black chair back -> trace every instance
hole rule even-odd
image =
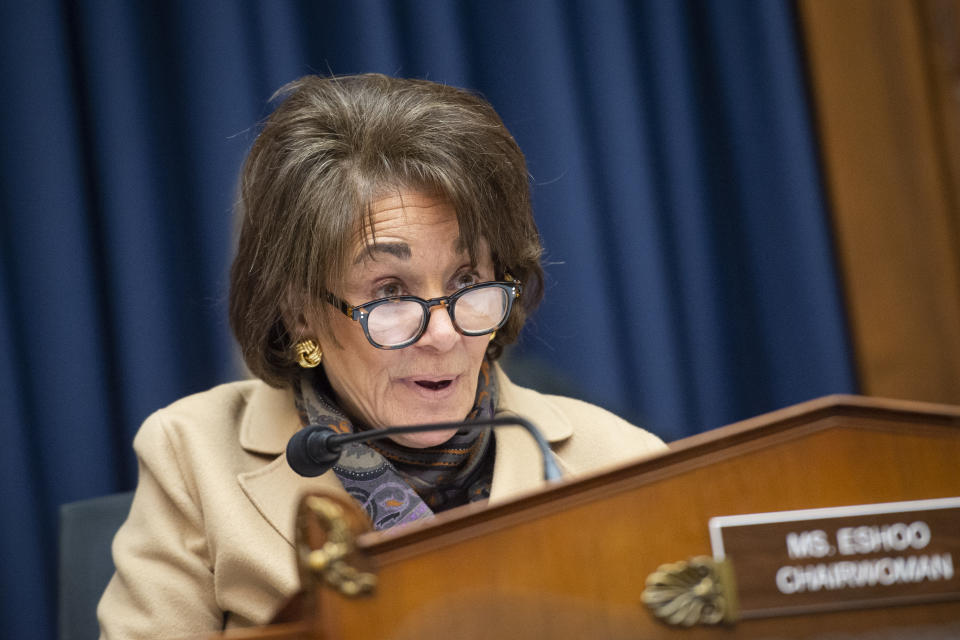
[[[133,496],[130,492],[89,499],[62,505],[60,511],[58,598],[58,640],[96,640],[99,635],[99,626],[96,617],[97,604],[114,571],[110,545],[114,535],[127,516]]]

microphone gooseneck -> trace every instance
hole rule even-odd
[[[544,472],[544,479],[550,482],[559,481],[562,476],[546,440],[535,426],[524,418],[515,416],[465,422],[459,422],[393,427],[343,434],[339,434],[328,427],[316,425],[309,425],[299,431],[289,440],[286,451],[287,461],[291,468],[301,476],[312,477],[319,476],[333,467],[339,459],[344,446],[353,442],[366,442],[403,434],[454,429],[458,430],[467,429],[474,430],[489,427],[520,426],[527,430],[536,442],[543,458]]]

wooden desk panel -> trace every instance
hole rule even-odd
[[[882,629],[886,637],[924,633],[923,637],[955,637],[960,629],[960,602],[946,602],[741,621],[730,627],[673,628],[657,621],[640,601],[647,576],[662,564],[711,553],[707,522],[715,516],[960,496],[960,408],[849,397],[828,397],[677,442],[670,453],[493,507],[470,505],[398,532],[362,534],[357,544],[376,566],[379,582],[374,595],[351,601],[323,587],[317,593],[317,638],[360,640],[390,638],[674,638],[816,638],[839,632],[856,635]]]

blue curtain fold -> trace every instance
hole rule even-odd
[[[647,2],[572,0],[438,2],[433,0],[136,2],[36,0],[30,3],[0,3],[0,388],[2,495],[5,506],[2,545],[0,637],[54,636],[56,508],[61,503],[132,488],[137,473],[129,445],[147,414],[179,397],[243,375],[226,319],[227,274],[234,233],[232,209],[239,166],[278,87],[306,73],[376,72],[426,78],[478,90],[494,104],[528,156],[537,219],[546,249],[546,300],[505,363],[516,378],[598,403],[670,440],[827,393],[856,391],[792,6],[788,0]]]

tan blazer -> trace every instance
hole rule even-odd
[[[230,383],[181,400],[151,415],[133,440],[140,467],[139,482],[128,519],[116,535],[112,548],[116,571],[98,606],[102,639],[174,638],[234,627],[266,624],[280,604],[300,588],[294,557],[294,516],[301,494],[316,488],[344,490],[332,471],[313,479],[300,477],[287,464],[284,453],[288,439],[301,427],[290,390],[273,389],[259,380]],[[574,475],[665,450],[665,445],[656,437],[595,406],[574,399],[546,395],[512,384],[497,366],[500,397],[498,415],[516,414],[526,418],[543,431],[563,472]],[[541,457],[533,441],[521,428],[505,428],[496,431],[496,454],[490,500],[497,503],[543,486]]]

